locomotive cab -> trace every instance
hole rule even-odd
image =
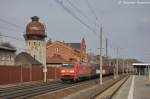
[[[62,64],[61,73],[61,80],[64,81],[74,81],[75,80],[76,70],[76,65],[74,64]]]

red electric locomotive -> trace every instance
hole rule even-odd
[[[71,62],[69,63],[63,64],[61,70],[61,80],[64,81],[76,81],[80,80],[84,78],[89,78],[95,75],[96,73],[96,69],[92,66],[90,64],[84,63],[75,62]]]

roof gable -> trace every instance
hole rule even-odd
[[[22,52],[18,54],[15,58],[15,63],[18,64],[24,65],[29,64],[36,64],[41,65],[41,64],[38,60],[34,59],[31,55],[25,52]]]
[[[58,45],[60,45],[68,49],[73,50],[73,49],[66,44],[62,42],[56,41],[51,44],[47,46],[47,48],[51,47],[57,44]]]

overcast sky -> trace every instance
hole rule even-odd
[[[119,57],[125,56],[126,57],[136,58],[143,61],[148,62],[150,61],[150,44],[149,46],[150,38],[150,0],[69,0],[71,3],[68,2],[68,0],[61,0],[63,5],[69,9],[73,13],[97,32],[95,34],[87,28],[67,12],[57,3],[53,0],[0,0],[0,32],[4,35],[12,37],[16,37],[20,40],[16,40],[12,38],[5,37],[1,40],[11,42],[18,50],[18,52],[24,50],[24,44],[23,31],[25,34],[25,30],[27,23],[31,22],[30,17],[35,16],[40,16],[40,21],[46,25],[46,27],[48,38],[55,40],[70,42],[80,42],[81,38],[85,38],[87,46],[87,51],[90,52],[98,53],[99,41],[99,36],[98,38],[100,26],[102,22],[103,28],[104,38],[108,38],[109,42],[108,43],[108,51],[109,56],[115,57],[116,53],[115,48],[119,48]],[[96,21],[96,15],[99,18]],[[105,46],[103,51],[105,53]],[[75,10],[74,6],[77,8]],[[103,41],[103,46],[105,44]]]

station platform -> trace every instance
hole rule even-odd
[[[150,80],[149,82],[146,76],[141,76],[133,75],[129,77],[129,78],[117,92],[113,97],[112,99],[150,99]]]

